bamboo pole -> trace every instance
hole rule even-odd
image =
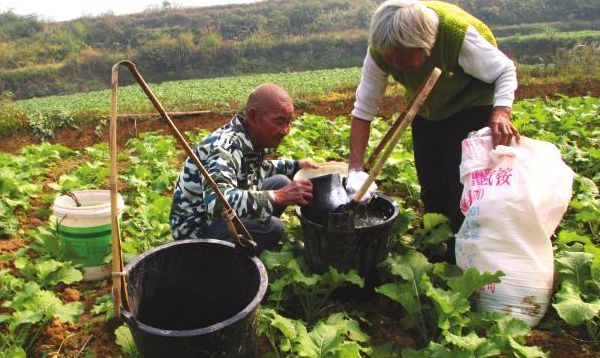
[[[139,73],[134,63],[128,60],[124,60],[113,65],[111,81],[111,113],[109,135],[110,157],[110,176],[111,210],[112,247],[113,267],[113,288],[115,317],[121,317],[121,304],[129,311],[129,303],[126,286],[126,280],[121,251],[121,234],[118,222],[117,201],[117,108],[118,86],[118,67],[122,65],[128,68],[149,99],[169,126],[178,142],[184,149],[186,154],[190,157],[216,194],[223,207],[223,214],[230,234],[239,248],[246,245],[239,239],[238,230],[242,232],[242,237],[249,242],[253,242],[252,237],[235,212],[221,192],[187,142]]]
[[[121,234],[118,219],[118,214],[117,161],[117,103],[118,81],[118,65],[112,66],[111,83],[111,110],[109,132],[110,166],[110,176],[109,180],[111,209],[111,225],[112,247],[112,274],[115,317],[120,317],[121,313],[121,303],[127,309],[129,309],[129,303],[127,294],[125,277],[123,275],[124,268],[121,250]]]
[[[170,112],[168,113],[170,117],[174,118],[179,117],[185,117],[213,113],[212,111],[208,110],[199,110],[201,111],[196,111]],[[154,113],[126,113],[124,114],[117,114],[117,118],[121,119],[122,118],[130,118],[151,117],[161,116]]]
[[[413,96],[404,109],[393,123],[377,146],[373,151],[368,159],[365,163],[364,167],[366,171],[369,171],[377,158],[383,149],[387,144],[405,117],[410,108],[412,108],[414,105],[419,93],[423,90],[424,86],[428,83],[429,76],[419,87],[415,92]],[[431,75],[433,72],[429,74]]]
[[[401,116],[397,119],[392,128],[388,131],[389,139],[385,141],[384,145],[387,145],[383,153],[370,171],[369,175],[355,196],[355,202],[359,203],[371,184],[378,175],[386,161],[401,137],[404,131],[415,117],[424,102],[433,88],[438,79],[441,74],[441,70],[436,67],[431,72],[424,83],[419,88],[412,100]],[[384,137],[383,143],[386,138]]]
[[[245,238],[252,240],[250,234],[235,213],[233,209],[229,204],[219,189],[218,186],[212,179],[181,133],[177,128],[138,71],[134,63],[128,60],[122,60],[114,66],[122,65],[130,70],[134,77],[154,106],[169,126],[179,143],[183,148],[188,156],[190,157],[216,194],[223,207],[223,214],[225,218],[231,235],[239,246],[245,246],[239,240],[237,230],[240,230]]]

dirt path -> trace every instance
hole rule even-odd
[[[517,99],[537,98],[556,98],[557,93],[572,96],[591,95],[595,97],[600,96],[600,80],[591,80],[589,81],[577,81],[570,84],[558,83],[550,83],[530,85],[519,88],[516,94]],[[102,136],[98,137],[94,134],[94,127],[89,126],[78,129],[60,129],[49,142],[60,143],[72,149],[81,149],[100,142],[108,142],[107,129]],[[193,116],[173,118],[175,124],[181,132],[196,130],[202,128],[209,130],[215,129],[227,122],[233,114],[205,113]],[[123,118],[119,123],[119,146],[123,145],[126,140],[142,132],[153,131],[167,132],[167,126],[157,117],[150,119]],[[296,116],[306,112],[325,116],[329,118],[334,118],[341,115],[348,115],[352,109],[354,99],[351,93],[346,100],[342,100],[327,102],[314,103],[305,110],[296,110]],[[38,141],[24,130],[9,137],[0,138],[0,152],[15,152],[27,145]],[[386,97],[380,105],[379,116],[388,117],[401,110],[406,103],[402,97]]]

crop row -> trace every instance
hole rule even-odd
[[[285,73],[235,76],[207,79],[177,81],[151,85],[153,91],[167,109],[176,108],[181,111],[188,110],[218,110],[229,109],[230,104],[236,104],[241,108],[248,94],[255,87],[266,82],[276,83],[284,88],[295,98],[300,98],[322,93],[347,89],[356,85],[360,75],[360,68],[351,68]],[[74,95],[60,96],[52,96],[15,102],[18,107],[28,113],[60,111],[93,110],[108,111],[110,102],[110,90],[98,91]],[[119,87],[119,105],[120,111],[130,113],[141,113],[154,111],[141,89],[136,85]],[[121,68],[120,77],[130,76],[129,72]]]

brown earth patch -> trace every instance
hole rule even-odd
[[[120,356],[120,349],[115,343],[115,338],[113,333],[108,331],[106,326],[98,325],[86,328],[82,327],[82,324],[64,324],[56,319],[43,329],[37,342],[33,349],[34,356],[45,357],[81,357],[86,356],[86,352],[91,352],[94,357],[115,357]]]
[[[80,301],[81,295],[79,291],[77,289],[68,287],[63,291],[62,297],[64,301],[69,302],[76,302]]]
[[[590,95],[596,97],[600,96],[600,80],[596,79],[575,81],[569,83],[545,83],[522,86],[516,92],[517,100],[531,98],[555,99],[559,95],[574,96]],[[72,149],[81,149],[100,142],[108,142],[108,127],[100,137],[94,134],[95,130],[94,126],[85,126],[79,129],[64,128],[57,131],[50,142],[62,144]],[[296,110],[296,116],[306,112],[333,118],[340,116],[349,116],[353,106],[354,98],[353,92],[337,96],[332,100],[325,100],[304,104]],[[129,117],[120,119],[118,126],[118,145],[123,146],[127,139],[134,137],[139,133],[153,131],[165,133],[170,132],[167,125],[156,115],[149,119]],[[229,121],[233,113],[214,113],[210,112],[197,114],[190,116],[178,116],[172,118],[177,128],[182,132],[204,129],[213,130]],[[0,138],[0,151],[13,153],[25,146],[38,141],[24,130],[7,137]],[[402,110],[405,105],[405,100],[399,96],[385,97],[380,105],[379,116],[388,117],[397,112]]]
[[[9,239],[0,239],[0,253],[14,252],[15,251],[22,247],[24,244],[23,240],[22,240],[18,238],[13,238]]]
[[[110,292],[110,284],[109,280],[93,282],[82,281],[65,288],[59,295],[64,302],[82,302],[87,313],[82,314],[75,324],[65,324],[56,320],[45,326],[40,336],[33,347],[34,356],[65,357],[81,357],[86,356],[86,352],[91,352],[94,357],[116,357],[121,356],[121,348],[116,344],[114,330],[123,322],[113,319],[107,321],[104,314],[94,315],[89,312],[97,298]]]
[[[573,358],[583,358],[600,357],[600,346],[596,344],[573,337],[560,336],[547,331],[533,330],[526,340],[528,345],[536,345],[542,348],[545,352],[549,353],[549,358],[562,358],[566,357]]]

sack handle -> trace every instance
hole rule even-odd
[[[123,60],[113,65],[111,79],[111,107],[109,137],[110,157],[110,182],[112,237],[113,272],[117,273],[125,271],[121,251],[121,236],[117,213],[117,108],[118,86],[118,68],[121,64],[130,71],[144,92],[165,121],[166,121],[179,144],[183,147],[185,151],[195,164],[200,172],[214,191],[222,204],[228,230],[238,248],[244,248],[247,253],[254,254],[256,245],[248,231],[227,201],[198,158],[155,96],[152,92],[132,61]],[[129,305],[126,287],[126,275],[113,275],[113,282],[115,297],[114,308],[116,317],[121,317],[120,307],[122,302],[124,308],[129,309]],[[120,301],[123,296],[123,302]]]

